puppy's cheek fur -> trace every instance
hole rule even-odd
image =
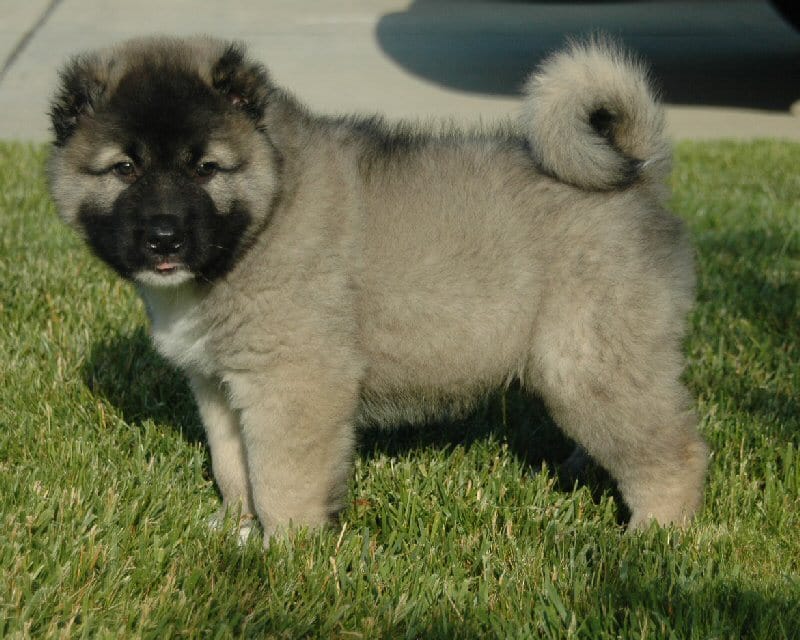
[[[248,158],[247,165],[240,170],[219,173],[203,187],[212,199],[220,215],[226,216],[230,213],[239,213],[243,210],[248,213],[250,225],[248,236],[258,230],[270,214],[273,197],[278,188],[278,164],[267,145],[254,145],[250,140],[246,146]]]
[[[124,278],[130,278],[132,273],[142,266],[142,260],[137,254],[133,227],[110,213],[106,209],[87,202],[80,206],[76,219],[77,226],[79,226],[89,246],[96,255],[103,260]]]
[[[192,228],[192,250],[188,258],[189,266],[202,280],[213,281],[225,275],[234,267],[245,244],[247,232],[252,222],[252,218],[244,203],[234,200],[225,214],[216,214],[207,216]]]
[[[270,156],[269,148],[259,147],[251,150],[250,158],[246,167],[240,171],[222,172],[209,181],[204,187],[217,209],[217,213],[204,219],[192,229],[194,257],[190,258],[189,265],[203,280],[214,280],[223,276],[234,267],[242,253],[269,219],[278,187],[278,169],[276,161]]]
[[[50,162],[49,172],[51,192],[56,203],[61,218],[70,226],[76,229],[83,237],[87,238],[86,228],[81,219],[82,209],[90,208],[99,215],[103,212],[111,212],[116,201],[125,188],[124,184],[112,174],[95,175],[75,170],[75,164],[66,162],[64,158],[54,154]]]
[[[224,215],[231,210],[233,203],[236,198],[237,188],[239,181],[234,174],[222,174],[216,176],[205,185],[204,188],[213,201],[220,215]]]

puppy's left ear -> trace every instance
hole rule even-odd
[[[246,113],[252,120],[258,122],[263,116],[272,87],[268,74],[265,68],[259,64],[248,60],[245,56],[243,46],[236,44],[229,44],[212,69],[212,82],[215,89],[225,96],[232,105]]]
[[[91,116],[106,92],[106,84],[103,78],[101,61],[94,56],[88,55],[74,58],[62,70],[59,76],[60,81],[58,90],[52,100],[49,113],[54,133],[56,146],[63,146],[77,127],[78,119],[82,116]]]

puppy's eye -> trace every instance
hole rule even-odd
[[[195,167],[195,174],[198,179],[203,180],[207,180],[214,176],[218,172],[219,166],[214,162],[202,162]]]
[[[112,168],[112,172],[121,179],[126,182],[133,182],[136,178],[136,168],[132,162],[125,161],[115,164]]]

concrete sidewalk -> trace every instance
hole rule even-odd
[[[103,0],[0,0],[0,114],[0,138],[47,140],[49,135],[46,113],[59,68],[71,54],[146,33],[206,33],[246,41],[254,55],[267,64],[274,78],[314,108],[325,112],[381,112],[393,117],[450,117],[459,122],[495,120],[516,113],[520,82],[541,56],[563,42],[565,36],[601,29],[618,35],[649,60],[668,100],[668,127],[673,138],[776,137],[800,140],[800,36],[781,20],[765,0],[730,0],[574,3],[566,2],[448,2],[444,0],[243,0],[221,3],[210,0],[138,0],[134,2],[110,2]]]

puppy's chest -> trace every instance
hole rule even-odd
[[[183,291],[170,294],[158,292],[142,292],[151,322],[151,336],[155,347],[159,353],[174,365],[190,374],[212,375],[217,367],[209,349],[209,322],[202,308],[200,297],[194,291]]]

